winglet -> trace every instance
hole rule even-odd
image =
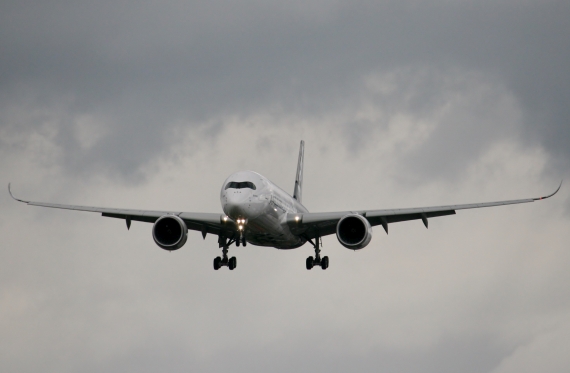
[[[29,203],[29,201],[25,201],[14,197],[11,191],[11,183],[9,183],[8,186],[9,193],[12,198],[17,201],[25,203]]]
[[[294,190],[293,197],[295,199],[301,203],[302,201],[302,196],[303,174],[304,152],[304,142],[305,141],[301,140],[300,145],[298,163]]]
[[[546,196],[535,198],[533,199],[536,200],[541,200],[549,198],[553,196],[560,190],[563,180],[562,180],[558,188],[551,194]]]

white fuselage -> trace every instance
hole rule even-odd
[[[244,234],[247,242],[255,245],[275,247],[279,249],[292,249],[303,245],[307,239],[291,234],[286,221],[287,214],[304,213],[309,212],[303,205],[268,179],[253,171],[240,171],[229,176],[222,186],[220,197],[222,208],[226,215],[235,221],[245,219]]]

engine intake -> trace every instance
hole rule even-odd
[[[340,219],[337,224],[336,235],[337,233],[337,238],[342,245],[347,248],[353,250],[358,250],[367,246],[370,242],[372,238],[372,229],[368,220],[363,216],[356,214],[348,214]]]
[[[179,249],[186,243],[188,235],[188,229],[184,221],[179,217],[175,215],[166,215],[161,217],[155,222],[152,230],[153,238],[156,244],[163,249],[171,251]]]

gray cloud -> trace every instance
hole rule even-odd
[[[472,2],[359,1],[350,3],[309,1],[274,4],[259,1],[142,3],[130,1],[69,2],[52,0],[7,2],[0,6],[0,184],[13,181],[17,195],[56,202],[142,208],[219,211],[218,192],[222,179],[237,169],[255,169],[290,191],[299,139],[307,140],[304,200],[312,211],[457,203],[530,196],[545,191],[569,170],[569,110],[570,3],[562,1]],[[185,248],[169,255],[152,244],[149,225],[135,223],[128,233],[123,223],[86,214],[23,207],[1,193],[0,237],[0,366],[12,371],[63,371],[250,370],[303,371],[513,372],[530,365],[552,373],[569,364],[565,355],[551,350],[549,340],[567,349],[569,298],[561,284],[568,284],[567,223],[562,205],[570,206],[564,186],[556,199],[518,207],[469,212],[431,222],[428,232],[419,224],[403,223],[390,228],[390,236],[376,229],[371,246],[357,253],[345,251],[332,236],[324,240],[332,268],[322,273],[302,269],[310,248],[284,252],[248,246],[237,253],[241,265],[233,272],[213,272],[210,261],[218,253],[214,237],[191,236]]]
[[[524,114],[522,130],[529,144],[541,144],[558,158],[567,159],[569,74],[567,67],[569,45],[566,36],[569,5],[562,1],[516,3],[467,3],[361,2],[331,6],[313,2],[305,4],[275,5],[246,2],[234,6],[217,2],[202,4],[171,2],[145,5],[126,1],[93,4],[50,1],[39,4],[22,2],[4,5],[2,24],[1,91],[3,113],[15,104],[23,110],[43,108],[58,121],[56,142],[63,149],[68,166],[75,171],[87,167],[110,168],[127,175],[175,142],[177,130],[194,126],[227,115],[247,115],[270,108],[302,114],[318,115],[356,102],[363,96],[362,78],[372,73],[384,73],[407,67],[414,77],[418,71],[474,73],[497,82],[513,95]],[[73,135],[73,124],[84,114],[93,117],[97,125],[107,129],[105,139],[89,150],[81,149]],[[438,106],[437,86],[416,87],[403,80],[403,89],[418,91],[406,109],[420,116]],[[3,124],[34,129],[38,124],[15,124],[4,118]],[[489,103],[482,101],[472,108],[484,114]],[[453,125],[456,131],[463,127],[459,121]]]

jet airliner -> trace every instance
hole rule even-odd
[[[235,257],[228,257],[228,250],[233,244],[237,246],[250,244],[281,249],[295,249],[309,242],[313,247],[316,255],[306,258],[306,268],[309,270],[318,265],[324,270],[330,265],[328,256],[321,256],[321,238],[335,233],[341,245],[352,250],[358,250],[367,246],[372,238],[372,227],[381,225],[387,234],[389,224],[399,222],[413,220],[421,220],[427,229],[429,218],[452,215],[458,210],[532,202],[548,198],[557,193],[562,183],[554,193],[543,197],[482,203],[413,208],[310,213],[302,204],[303,171],[304,157],[304,141],[301,141],[294,190],[292,196],[263,176],[253,171],[242,171],[234,173],[225,180],[221,188],[220,197],[223,213],[204,213],[173,211],[155,211],[79,206],[30,201],[14,198],[8,184],[9,193],[15,200],[34,206],[93,212],[101,213],[105,217],[124,219],[129,230],[132,221],[153,223],[152,236],[155,242],[160,248],[170,251],[179,249],[187,242],[188,230],[201,232],[204,239],[208,233],[218,236],[218,244],[222,251],[222,255],[215,258],[213,264],[215,271],[226,265],[230,270],[236,269],[237,261]]]

